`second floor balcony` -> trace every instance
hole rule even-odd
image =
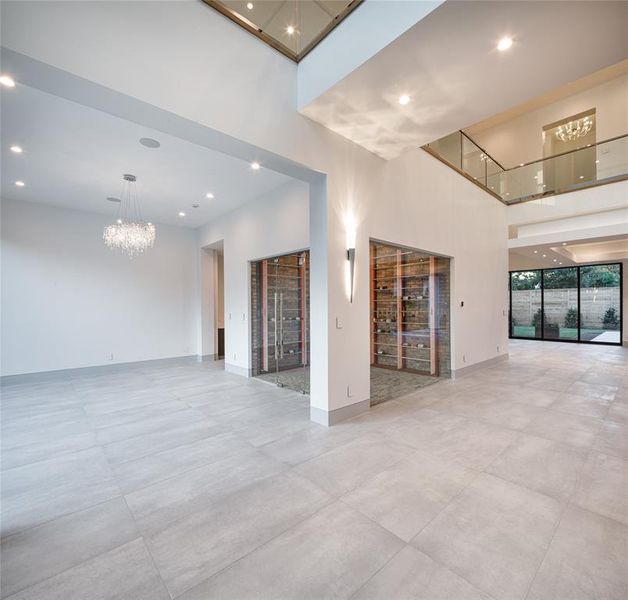
[[[444,162],[506,204],[512,204],[628,179],[628,135],[623,135],[563,153],[548,157],[507,169],[485,151],[464,132],[457,131],[423,147],[427,152]]]

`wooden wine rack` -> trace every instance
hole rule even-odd
[[[439,376],[438,364],[436,310],[435,302],[438,297],[435,257],[414,251],[372,241],[370,245],[371,313],[371,364],[375,366]]]

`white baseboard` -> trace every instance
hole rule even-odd
[[[510,354],[506,353],[501,355],[458,369],[452,370],[451,373],[451,378],[454,379],[459,378],[482,369],[492,366],[501,362],[509,359],[509,355]]]
[[[331,426],[345,420],[352,418],[369,410],[370,408],[370,400],[366,398],[366,400],[330,411],[326,411],[319,408],[310,406],[310,419],[315,422],[327,426]]]
[[[43,381],[53,381],[61,379],[69,379],[86,375],[130,371],[142,366],[175,364],[189,362],[195,362],[199,360],[198,355],[187,355],[183,356],[157,359],[152,359],[141,361],[125,362],[74,368],[9,375],[0,377],[0,385],[3,386],[22,383],[27,383]]]
[[[251,377],[252,375],[251,371],[247,368],[225,362],[225,371],[245,377]]]

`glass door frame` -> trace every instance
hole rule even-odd
[[[251,317],[249,333],[252,376],[272,375],[276,386],[289,388],[304,394],[309,394],[309,360],[310,356],[309,315],[310,304],[309,297],[310,279],[309,262],[310,252],[308,248],[265,258],[249,261],[249,303],[251,307]],[[285,369],[280,362],[294,354],[299,355],[299,364]],[[287,276],[280,273],[281,267],[297,270],[299,274]],[[295,280],[295,286],[279,284],[284,277]],[[290,333],[294,333],[297,321],[299,334],[296,340],[288,339]],[[294,376],[289,383],[283,375],[289,373]],[[281,261],[294,259],[296,264],[285,264]],[[298,349],[285,349],[286,344],[291,347],[298,345]],[[295,305],[288,308],[284,307],[286,301]],[[287,324],[291,325],[288,332],[283,330]]]
[[[566,343],[618,346],[623,346],[623,334],[623,262],[610,262],[608,263],[597,263],[557,267],[520,269],[509,271],[508,278],[509,302],[509,315],[508,319],[509,339],[536,341],[546,341]],[[598,266],[619,266],[619,342],[584,340],[581,337],[582,326],[581,317],[581,269]],[[577,274],[577,304],[578,316],[577,339],[545,338],[545,287],[544,283],[545,272],[576,268]],[[540,279],[541,303],[541,318],[540,337],[526,337],[513,335],[514,330],[512,320],[513,313],[512,308],[513,300],[512,277],[514,273],[527,272],[538,271],[542,274]]]

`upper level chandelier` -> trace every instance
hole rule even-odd
[[[556,131],[555,134],[558,139],[564,142],[573,141],[582,137],[591,131],[593,125],[593,121],[591,117],[587,116],[582,118],[569,122],[559,126]]]
[[[155,227],[152,223],[143,221],[139,200],[135,186],[136,178],[133,174],[123,174],[123,189],[115,222],[104,229],[103,236],[105,244],[111,248],[120,250],[131,257],[143,252],[154,245],[156,233]]]

